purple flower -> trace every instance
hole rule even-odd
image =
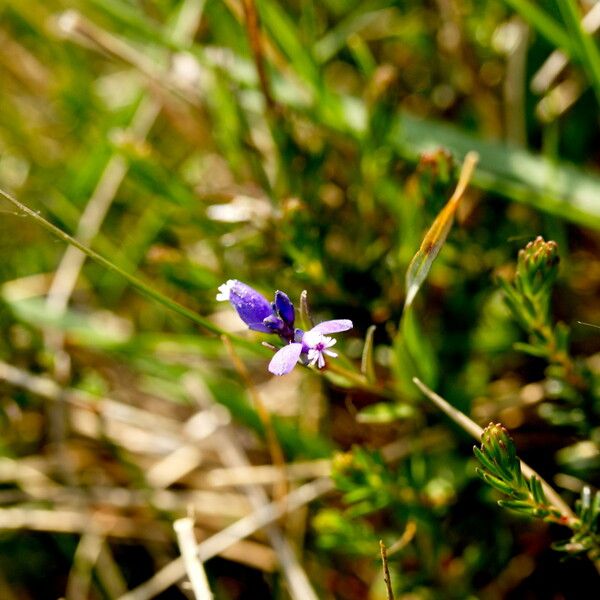
[[[286,345],[275,353],[269,365],[268,370],[275,375],[283,375],[289,373],[299,360],[304,364],[321,368],[325,367],[325,355],[337,358],[337,354],[330,349],[337,341],[328,334],[349,330],[353,327],[352,321],[345,319],[333,320],[322,322],[306,332],[294,328],[295,316],[295,309],[288,296],[283,291],[276,291],[274,302],[270,303],[264,296],[249,286],[237,280],[232,279],[218,287],[219,292],[215,298],[219,301],[229,301],[236,310],[240,317],[252,330],[279,335]]]
[[[250,329],[267,333],[273,333],[272,327],[264,323],[264,320],[273,315],[273,311],[272,306],[264,296],[249,286],[237,280],[232,279],[218,287],[219,292],[215,298],[219,301],[229,301],[233,306],[242,320],[247,324]]]
[[[334,333],[348,330],[353,327],[352,321],[345,319],[339,319],[322,322],[306,332],[297,329],[295,340],[282,348],[274,355],[268,366],[268,370],[275,375],[283,375],[288,373],[292,370],[304,354],[307,365],[317,365],[319,369],[325,367],[325,354],[336,358],[337,354],[329,349],[336,343],[335,339],[324,334]]]
[[[295,315],[294,307],[288,296],[284,292],[276,291],[274,303],[270,303],[264,296],[243,282],[232,279],[218,287],[219,292],[215,298],[219,301],[229,301],[233,306],[242,320],[247,324],[250,329],[261,332],[278,334],[286,342],[291,342],[295,340],[296,334],[294,327]]]

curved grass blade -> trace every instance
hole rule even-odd
[[[4,190],[0,189],[0,196],[9,202],[21,212],[32,218],[48,231],[60,239],[74,246],[84,253],[93,260],[112,272],[116,273],[128,281],[135,289],[173,311],[191,320],[205,330],[212,333],[229,335],[206,319],[190,309],[169,298],[139,278],[125,271],[101,255],[86,246],[47,220],[35,211],[23,204]]]
[[[457,186],[453,194],[446,204],[438,214],[430,228],[427,232],[419,249],[413,258],[409,266],[406,277],[406,292],[405,310],[411,305],[420,287],[427,276],[432,265],[446,239],[453,222],[458,206],[470,180],[479,157],[476,152],[469,152],[465,157]]]

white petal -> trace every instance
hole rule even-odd
[[[311,366],[315,364],[319,358],[320,356],[320,352],[314,349],[310,349],[308,353],[308,364]]]
[[[331,320],[322,322],[318,324],[314,327],[307,333],[316,332],[314,333],[328,334],[340,332],[345,331],[350,329],[354,326],[351,320],[345,319],[338,319],[336,320]]]
[[[219,286],[218,289],[219,292],[216,297],[216,301],[230,301],[230,293],[232,288],[235,284],[237,280],[230,279],[225,283]]]
[[[334,338],[323,336],[321,343],[323,344],[324,348],[328,348],[336,344],[337,340]]]
[[[274,355],[269,364],[268,369],[270,372],[276,375],[283,375],[289,373],[295,366],[299,358],[302,351],[302,343],[292,343],[283,347]]]
[[[303,344],[309,348],[313,348],[317,346],[317,344],[322,343],[323,336],[319,331],[310,330],[305,333],[302,339]]]

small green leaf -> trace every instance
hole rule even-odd
[[[542,516],[537,514],[537,510],[532,507],[531,503],[527,501],[517,500],[500,500],[498,502],[499,506],[525,514],[533,517],[536,516]]]
[[[372,384],[376,380],[374,367],[373,354],[373,340],[376,327],[375,325],[371,325],[367,330],[362,354],[361,367],[361,371],[366,377],[368,382]]]
[[[543,358],[547,358],[549,354],[548,349],[543,347],[531,345],[527,343],[517,342],[513,344],[513,348],[518,351],[533,356]]]
[[[514,495],[514,489],[509,485],[503,481],[496,477],[490,474],[479,469],[476,469],[477,474],[487,483],[498,490],[508,495]]]
[[[537,477],[534,476],[529,479],[529,487],[531,491],[532,495],[534,499],[537,504],[543,505],[547,504],[547,500],[540,482]]]
[[[413,407],[408,404],[393,404],[381,402],[369,406],[359,412],[356,416],[357,422],[365,424],[383,424],[406,419],[413,417],[415,412]]]
[[[474,446],[473,449],[474,454],[479,461],[482,465],[490,474],[499,475],[498,469],[494,462],[489,459],[477,446]]]

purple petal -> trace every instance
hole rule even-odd
[[[335,320],[329,320],[318,324],[309,331],[314,332],[320,333],[324,335],[345,331],[351,329],[353,325],[352,321],[347,319],[339,319]]]
[[[295,318],[295,314],[294,307],[288,296],[285,293],[278,290],[275,294],[275,303],[276,309],[280,317],[292,328],[294,323]]]
[[[270,372],[276,375],[283,375],[289,373],[297,363],[302,351],[302,344],[298,343],[292,343],[283,347],[274,355],[269,364],[268,369]]]
[[[270,328],[263,323],[261,322],[259,323],[247,323],[249,329],[260,332],[267,333],[274,333],[273,329]]]
[[[274,315],[271,315],[264,319],[263,324],[268,330],[268,331],[272,333],[276,333],[282,330],[285,326],[284,322],[281,318]]]
[[[264,331],[268,332],[270,331],[262,326],[262,321],[273,313],[271,305],[264,296],[249,286],[237,280],[230,287],[229,299],[243,321],[257,331]]]

